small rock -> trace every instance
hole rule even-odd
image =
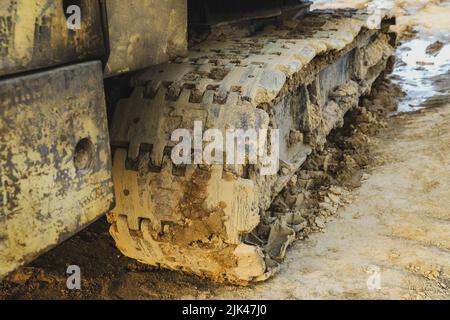
[[[327,196],[332,202],[336,204],[340,204],[341,200],[340,202],[340,197],[339,197],[332,193],[329,193]]]
[[[18,284],[23,284],[30,279],[33,274],[33,269],[25,267],[23,268],[9,276],[7,279],[8,280],[13,283]]]
[[[441,41],[437,41],[429,45],[426,49],[426,53],[430,55],[436,56],[444,46],[444,42],[443,44]]]
[[[297,175],[293,175],[289,182],[290,186],[296,186],[298,179]]]
[[[325,227],[326,219],[320,216],[315,218],[315,222],[316,226],[320,228],[320,229],[324,229]]]
[[[428,65],[434,65],[434,62],[418,61],[417,60],[416,64],[419,65],[423,66]]]
[[[289,192],[285,195],[285,203],[290,207],[294,206],[296,204],[297,198],[298,198],[296,194],[293,194]]]
[[[310,177],[309,172],[305,170],[303,170],[299,172],[299,176],[301,180],[308,180]]]
[[[332,204],[323,202],[319,204],[319,207],[323,210],[327,212],[331,215],[332,215],[336,214],[338,209],[337,206],[333,206]]]
[[[297,198],[295,203],[295,207],[297,208],[302,207],[303,203],[304,205],[305,199],[305,195],[301,193],[297,196]]]
[[[343,193],[343,189],[341,187],[335,186],[331,186],[329,189],[329,191],[336,195],[342,195]]]

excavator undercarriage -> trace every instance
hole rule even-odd
[[[379,29],[366,25],[370,17],[363,12],[341,11],[315,11],[299,18],[282,18],[245,37],[230,33],[210,34],[207,40],[192,47],[187,56],[149,69],[132,77],[133,94],[119,102],[112,125],[111,140],[114,148],[113,173],[115,185],[116,207],[108,217],[112,224],[111,232],[121,252],[146,264],[192,273],[219,281],[228,281],[243,284],[267,279],[278,269],[288,246],[295,238],[301,219],[301,212],[290,212],[280,217],[273,217],[268,210],[272,200],[286,185],[313,150],[322,148],[327,136],[332,129],[342,125],[345,113],[357,105],[360,97],[369,93],[373,83],[385,69],[393,49],[393,38],[387,31],[388,21],[383,20]],[[177,143],[171,140],[171,133],[180,128],[193,131],[195,121],[202,123],[205,129],[215,128],[224,133],[230,128],[279,130],[279,153],[280,167],[276,175],[261,175],[259,164],[203,164],[175,165],[171,159],[171,151]]]
[[[275,215],[270,209],[272,201],[283,190],[313,151],[322,149],[330,132],[343,124],[344,115],[359,104],[359,98],[370,93],[372,85],[388,66],[395,44],[395,36],[388,30],[394,19],[385,12],[371,13],[349,9],[309,11],[311,2],[291,0],[220,0],[119,1],[56,0],[49,6],[46,1],[36,0],[31,7],[12,0],[0,0],[8,4],[0,8],[0,174],[0,277],[6,274],[62,241],[107,212],[111,234],[122,253],[146,264],[191,273],[218,281],[246,284],[267,279],[278,270],[288,247],[302,228],[302,212],[296,211]],[[247,153],[241,162],[210,162],[195,158],[212,141],[205,138],[209,129],[225,137],[230,130],[241,130],[235,138]],[[266,175],[267,164],[251,161],[250,151],[256,148],[252,137],[246,135],[251,128],[262,134],[259,139],[268,154],[276,156],[276,170]],[[199,144],[189,148],[188,164],[175,161],[173,155],[180,141],[174,138],[175,131],[202,139]],[[85,17],[79,29],[64,30],[69,8],[80,7]],[[215,155],[227,160],[235,152],[216,141]]]

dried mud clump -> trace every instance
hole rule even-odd
[[[386,79],[379,79],[369,95],[360,99],[359,106],[351,110],[346,114],[343,126],[332,131],[327,140],[323,149],[314,151],[301,168],[293,177],[289,183],[275,199],[265,217],[265,221],[268,225],[273,219],[278,219],[290,227],[295,229],[297,239],[305,239],[310,233],[322,231],[330,217],[335,215],[340,207],[352,202],[350,191],[355,188],[359,187],[368,173],[368,165],[373,162],[371,158],[370,150],[372,143],[371,138],[379,133],[381,129],[386,128],[386,119],[389,114],[396,111],[398,97],[403,96],[402,90]],[[261,237],[263,236],[265,227],[263,223],[258,229]]]

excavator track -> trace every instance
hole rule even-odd
[[[225,35],[208,40],[193,47],[187,56],[166,64],[150,68],[136,75],[132,80],[133,91],[130,97],[118,102],[111,130],[111,138],[114,149],[113,176],[115,185],[116,207],[108,216],[111,226],[110,231],[121,251],[128,256],[150,265],[191,273],[216,280],[244,284],[267,279],[277,271],[289,245],[295,238],[301,220],[298,212],[288,213],[280,217],[273,217],[267,211],[273,199],[286,185],[313,150],[322,148],[331,129],[342,125],[345,113],[357,105],[360,97],[370,92],[371,85],[385,69],[393,50],[394,40],[388,29],[390,18],[384,15],[374,26],[374,17],[361,11],[336,10],[332,11],[315,11],[302,18],[279,21],[248,37]],[[280,167],[277,175],[261,175],[259,165],[248,164],[240,165],[174,165],[169,154],[175,144],[170,137],[176,128],[194,129],[194,121],[201,121],[204,130],[214,128],[223,132],[228,128],[278,129],[280,133]]]

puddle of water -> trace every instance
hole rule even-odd
[[[346,7],[365,8],[370,12],[389,10],[402,18],[402,27],[408,26],[418,32],[417,38],[402,43],[396,50],[397,62],[390,77],[393,82],[401,87],[406,94],[399,104],[397,112],[409,112],[418,110],[434,103],[450,103],[450,17],[446,18],[450,12],[450,1],[403,0],[314,0],[314,8],[331,8]],[[438,40],[445,44],[437,55],[426,54],[426,48]]]
[[[407,112],[419,110],[424,107],[424,102],[433,97],[446,96],[450,95],[450,88],[447,86],[436,86],[436,79],[442,78],[443,79],[447,78],[450,70],[450,43],[445,44],[436,56],[426,53],[427,47],[435,42],[435,38],[430,37],[425,39],[423,38],[414,39],[401,44],[396,50],[397,61],[395,66],[394,71],[390,77],[393,82],[401,86],[406,95],[399,104],[397,112]]]
[[[383,10],[393,10],[395,7],[395,1],[389,0],[373,0],[367,5],[367,9],[370,11]]]

